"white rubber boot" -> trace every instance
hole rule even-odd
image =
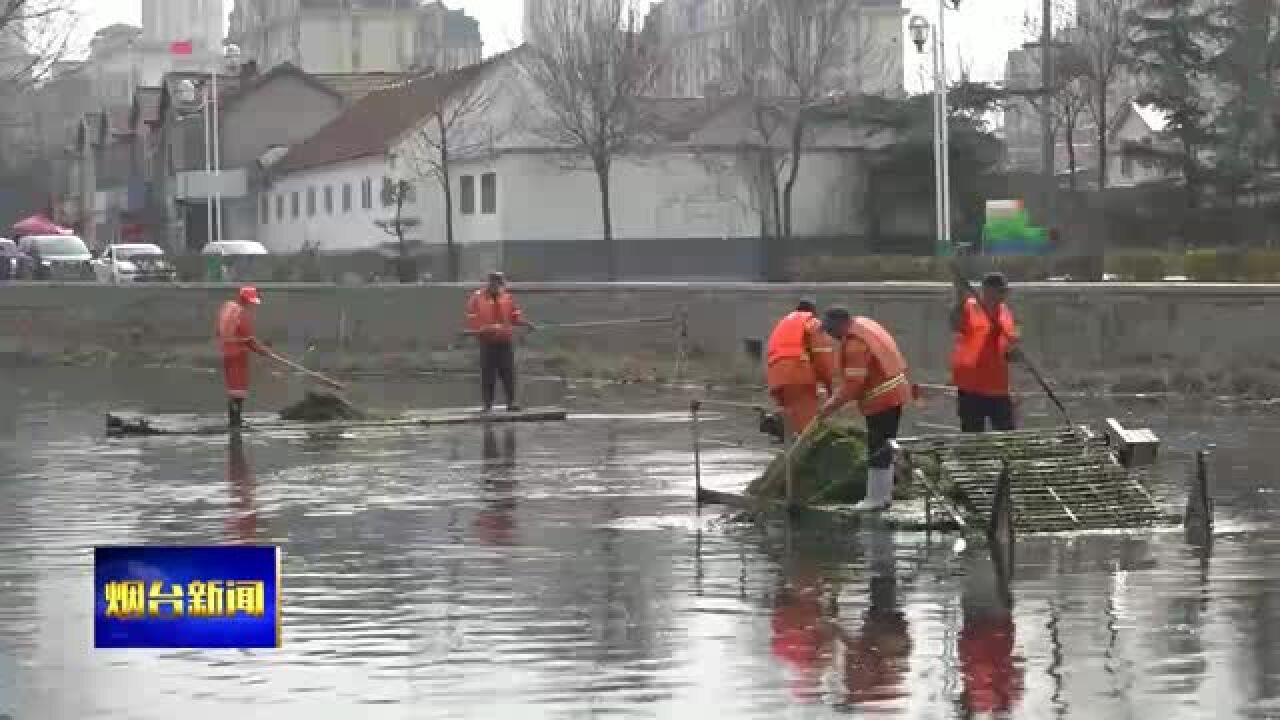
[[[886,509],[891,505],[892,500],[894,475],[892,466],[888,468],[868,468],[868,474],[867,491],[866,498],[855,506],[855,510],[863,512],[872,512]]]

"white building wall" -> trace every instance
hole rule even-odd
[[[315,245],[323,253],[339,253],[373,249],[392,239],[374,223],[389,218],[390,212],[381,205],[381,181],[388,172],[386,161],[369,159],[291,175],[278,180],[265,194],[269,201],[270,216],[263,222],[261,196],[258,201],[258,238],[274,254],[296,253],[306,245]],[[372,193],[372,207],[363,207],[361,187],[366,179],[370,182]],[[334,204],[333,213],[326,212],[324,205],[324,187],[333,187]],[[352,202],[350,211],[343,211],[342,189],[345,184],[351,186]],[[316,212],[310,216],[307,211],[307,190],[316,191]],[[298,199],[298,216],[294,217],[291,209],[295,192]]]
[[[747,176],[737,171],[737,159],[730,153],[701,154],[681,149],[644,156],[617,159],[611,177],[611,202],[614,237],[620,240],[747,237],[759,234],[758,204],[753,200]],[[501,205],[503,236],[512,241],[557,241],[598,239],[603,237],[598,183],[594,172],[584,167],[568,170],[557,153],[505,153],[499,164],[500,187],[514,188]],[[852,154],[822,153],[805,156],[794,196],[794,233],[802,236],[847,234],[861,229],[856,203],[861,186]]]
[[[567,170],[558,154],[542,152],[509,152],[496,158],[458,163],[453,170],[454,239],[460,246],[487,245],[501,242],[590,240],[602,237],[599,191],[594,173],[586,168]],[[612,176],[612,211],[615,237],[621,240],[733,238],[758,235],[759,219],[746,179],[735,171],[730,155],[706,156],[680,150],[617,160]],[[312,243],[325,253],[342,253],[376,249],[394,240],[374,223],[392,218],[394,210],[381,205],[381,179],[391,171],[382,160],[358,162],[282,178],[268,192],[270,216],[264,224],[259,216],[259,238],[274,253],[293,253]],[[863,229],[855,200],[861,189],[858,167],[850,154],[822,153],[806,157],[795,193],[794,228],[798,236],[853,234]],[[405,234],[411,240],[444,247],[443,192],[434,178],[413,177],[415,201],[406,204],[403,215],[422,223]],[[497,193],[493,213],[485,212],[482,177],[494,173]],[[472,177],[474,192],[472,213],[463,212],[463,177]],[[360,186],[367,178],[373,186],[373,208],[362,208]],[[342,185],[352,186],[353,202],[350,212],[342,211]],[[334,210],[326,213],[323,188],[333,188]],[[315,190],[315,215],[308,214],[307,191]],[[298,197],[298,218],[292,216],[293,193]]]

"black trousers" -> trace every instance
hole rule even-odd
[[[479,345],[480,349],[482,394],[483,404],[486,409],[493,407],[496,380],[501,380],[508,405],[515,405],[515,379],[514,346],[512,341],[482,341]]]
[[[889,448],[889,441],[895,439],[898,435],[903,409],[899,406],[870,416],[865,417],[867,432],[868,467],[883,469],[891,466],[894,456]]]
[[[1013,431],[1016,427],[1011,396],[992,396],[963,391],[959,391],[957,404],[959,417],[961,422],[961,431],[965,433],[981,433],[987,431],[987,421],[990,420],[991,430],[997,432]]]

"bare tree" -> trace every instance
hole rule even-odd
[[[417,218],[405,218],[404,213],[404,206],[415,201],[414,187],[409,180],[384,178],[380,195],[383,207],[394,208],[389,219],[377,220],[373,223],[396,240],[397,256],[397,277],[399,282],[404,284],[417,282],[418,275],[415,264],[411,262],[407,231],[420,225],[421,221]]]
[[[849,78],[840,76],[840,71],[851,67],[858,73],[863,65],[854,55],[867,55],[876,50],[858,34],[860,3],[856,0],[762,0],[762,11],[766,14],[774,68],[781,82],[782,95],[789,105],[788,154],[786,161],[786,178],[782,192],[782,236],[789,238],[793,235],[794,192],[799,176],[803,150],[807,137],[809,114],[825,96],[850,89]]]
[[[454,162],[479,157],[491,152],[495,141],[494,128],[483,121],[494,103],[494,94],[484,74],[485,66],[453,71],[441,77],[420,78],[416,82],[440,84],[440,90],[423,126],[414,132],[406,144],[409,163],[417,176],[438,183],[443,195],[444,225],[447,253],[447,277],[450,282],[458,282],[460,273],[459,253],[455,241],[453,191],[451,171]]]
[[[597,178],[608,280],[618,279],[617,249],[614,239],[611,203],[611,172],[615,158],[635,147],[644,135],[642,114],[636,101],[655,86],[658,67],[656,48],[647,47],[638,31],[642,8],[637,0],[561,0],[543,5],[543,13],[535,24],[535,37],[521,65],[531,83],[539,92],[547,119],[536,121],[532,130],[552,145],[567,150],[572,157],[588,161]]]
[[[737,146],[735,162],[747,185],[751,207],[758,217],[766,275],[773,281],[781,266],[780,253],[783,236],[781,175],[787,158],[780,148],[787,119],[769,85],[769,75],[774,66],[771,14],[762,9],[758,0],[731,0],[732,15],[737,19],[718,58],[722,76],[728,80],[729,90],[742,105],[746,118],[748,136]]]
[[[28,90],[48,76],[53,64],[66,58],[80,23],[81,17],[74,0],[0,0],[0,81],[13,90],[23,91]]]
[[[878,67],[891,58],[862,25],[857,0],[730,0],[729,14],[736,19],[720,50],[721,75],[731,85],[727,89],[743,107],[748,138],[739,144],[736,162],[748,184],[765,251],[764,266],[769,280],[781,280],[783,247],[793,233],[794,192],[799,178],[803,148],[810,140],[809,115],[828,95],[862,90],[862,72],[869,67]]]
[[[1134,0],[1108,0],[1089,4],[1077,19],[1077,28],[1073,31],[1072,45],[1085,98],[1085,109],[1095,127],[1095,145],[1098,167],[1098,188],[1105,189],[1107,185],[1110,141],[1113,128],[1127,105],[1123,90],[1127,71],[1126,66],[1129,48],[1134,38],[1134,27],[1129,15],[1138,5]]]
[[[74,0],[0,0],[0,107],[0,143],[3,147],[3,155],[0,159],[0,172],[13,177],[33,181],[23,186],[29,189],[51,190],[51,166],[61,160],[61,144],[53,156],[41,158],[41,152],[50,150],[43,142],[45,120],[42,116],[43,105],[31,93],[50,76],[55,64],[66,59],[82,18]],[[67,113],[63,113],[50,124],[61,126],[67,120]]]

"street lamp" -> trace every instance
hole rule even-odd
[[[934,89],[933,115],[934,119],[935,188],[935,208],[937,229],[940,234],[938,252],[948,252],[952,251],[951,222],[951,196],[949,165],[949,141],[947,83],[945,48],[945,17],[947,4],[957,11],[961,0],[938,0],[938,26],[935,34],[928,20],[918,15],[911,17],[908,26],[912,40],[920,53],[925,53],[924,46],[932,38]]]
[[[179,101],[187,105],[194,105],[198,102],[204,118],[205,167],[206,187],[211,176],[214,186],[212,199],[206,193],[207,223],[207,242],[211,243],[221,238],[223,216],[221,203],[219,117],[217,81],[219,69],[216,64],[211,70],[206,92],[202,92],[191,79],[185,79],[178,85],[177,92]],[[238,65],[241,55],[240,48],[232,43],[224,47],[223,60],[227,68],[234,70]]]

